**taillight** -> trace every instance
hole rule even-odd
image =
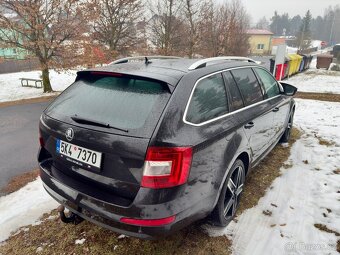
[[[40,128],[39,130],[39,143],[41,147],[44,147],[45,146],[43,138],[41,134]]]
[[[143,187],[156,189],[174,187],[186,183],[189,174],[192,158],[192,147],[175,147],[171,148],[157,147],[150,147],[147,152],[146,158],[141,185]]]
[[[175,220],[175,216],[170,216],[170,217],[159,219],[143,219],[125,218],[121,218],[120,221],[127,224],[141,226],[145,226],[149,227],[154,226],[159,226],[166,225],[171,223]]]

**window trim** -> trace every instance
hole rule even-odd
[[[252,68],[255,75],[261,87],[263,92],[263,97],[264,95],[265,99],[267,99],[269,98],[267,93],[266,90],[265,86],[262,81],[255,69],[260,67],[254,67]],[[284,91],[282,86],[279,81],[277,81],[275,77],[267,70],[263,68],[259,68],[262,69],[270,76],[276,81],[276,84],[278,88],[280,93],[283,93]]]
[[[258,78],[258,77],[253,69],[254,68],[250,68],[251,71],[255,77],[256,80],[258,84],[262,95],[262,99],[261,101],[265,100],[266,99],[265,96],[265,92],[262,86],[261,87],[261,82]],[[243,100],[244,106],[247,106],[249,105],[246,105],[246,101],[244,96],[240,88],[240,86],[236,79],[235,78],[235,77],[232,71],[230,71],[230,72],[233,77],[237,87],[238,87],[239,90],[242,98]]]
[[[268,101],[272,100],[281,96],[281,94],[271,98],[265,99],[263,97],[263,100],[259,102],[249,105],[235,111],[230,112],[226,114],[206,121],[198,124],[192,123],[186,120],[186,118],[189,106],[194,92],[199,82],[204,79],[217,74],[237,69],[251,68],[255,67],[263,69],[267,71],[264,67],[258,66],[248,65],[250,66],[245,66],[239,67],[229,68],[214,72],[210,74],[204,76],[198,79],[193,87],[186,105],[182,120],[186,124],[197,127],[200,127],[213,122],[224,118],[231,115],[235,114],[253,107]],[[261,87],[262,87],[260,82],[258,81]],[[224,85],[226,86],[225,82],[224,80]],[[257,79],[256,75],[255,76]]]
[[[223,83],[223,86],[226,98],[227,103],[226,105],[227,109],[227,113],[226,113],[222,115],[220,116],[222,116],[230,112],[231,108],[230,107],[230,103],[228,95],[228,90],[226,86],[225,80],[223,74],[224,73],[219,73],[221,75],[219,75]],[[218,73],[210,76],[204,77],[205,78],[199,81],[196,82],[198,83],[203,80],[215,75],[218,75]],[[190,99],[190,103],[188,104],[188,108],[189,108],[191,101],[191,96]],[[196,86],[195,84],[195,89],[196,89],[199,84],[197,84]],[[219,115],[218,117],[214,117],[216,118],[220,117]],[[195,123],[190,122],[190,123],[195,124]],[[193,92],[195,91],[194,89]],[[209,121],[208,119],[207,121]],[[204,123],[203,121],[202,123]]]
[[[227,94],[229,105],[229,112],[231,112],[236,111],[232,105],[232,99],[230,89],[228,85],[227,87],[226,74],[229,73],[234,82],[236,88],[240,95],[243,105],[244,106],[238,109],[237,110],[241,109],[245,107],[244,99],[242,94],[234,77],[231,71],[226,71],[222,73],[222,74],[224,81]]]

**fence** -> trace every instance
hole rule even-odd
[[[4,62],[0,62],[0,74],[17,72],[24,71],[30,71],[39,69],[40,65],[39,66],[39,61],[36,59],[28,59],[26,60],[5,60]]]

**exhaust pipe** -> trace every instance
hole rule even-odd
[[[69,216],[66,216],[65,213],[65,207],[62,205],[61,205],[56,209],[58,210],[61,221],[67,224],[70,223],[74,223],[72,224],[77,225],[83,221],[84,219],[79,216],[76,214],[72,212],[71,212]]]

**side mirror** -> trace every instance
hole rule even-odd
[[[279,83],[282,85],[284,91],[283,94],[289,96],[294,96],[296,94],[297,90],[297,88],[296,87],[286,83],[281,83],[283,82]]]

